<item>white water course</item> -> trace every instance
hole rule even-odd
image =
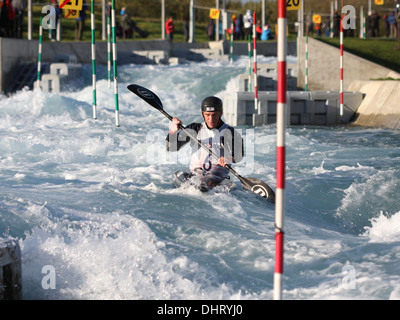
[[[92,98],[91,67],[85,64],[79,89],[64,89],[60,94],[23,90],[10,97],[0,96],[0,238],[17,240],[21,246],[23,299],[272,299],[275,248],[274,205],[257,195],[242,189],[236,177],[230,177],[238,187],[230,192],[217,188],[205,194],[192,187],[176,188],[171,184],[174,171],[188,169],[190,150],[187,146],[178,153],[168,153],[165,148],[165,138],[169,128],[169,120],[125,88],[133,82],[150,89],[158,95],[168,113],[181,119],[185,125],[201,121],[200,104],[204,96],[215,95],[223,99],[225,93],[238,91],[238,77],[247,70],[247,59],[239,58],[233,64],[211,61],[170,66],[128,65],[119,67],[118,90],[119,94],[120,126],[115,127],[113,90],[108,88],[106,67],[98,67],[97,98],[97,120],[92,120]],[[292,126],[287,128],[286,192],[283,299],[400,299],[400,135],[395,131],[347,126],[333,127]],[[276,126],[272,124],[256,127],[238,127],[245,141],[245,159],[233,167],[240,175],[263,180],[275,189],[276,159]],[[271,58],[261,58],[259,63],[276,61]]]

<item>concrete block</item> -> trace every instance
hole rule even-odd
[[[176,65],[183,64],[187,61],[183,58],[175,57],[170,57],[168,60],[168,64],[171,65]]]
[[[344,96],[345,103],[343,116],[340,115],[340,95],[336,92],[309,92],[287,91],[287,125],[336,125],[350,122],[356,110],[361,103],[363,98],[363,94],[356,92],[346,92]],[[258,96],[259,106],[258,111],[255,110],[254,101],[254,93],[248,92],[238,92],[224,96],[224,112],[227,123],[234,126],[239,125],[251,125],[256,126],[262,124],[270,124],[276,122],[277,105],[277,91],[271,92],[260,92]]]
[[[161,63],[165,63],[168,61],[169,55],[168,51],[160,50],[133,50],[132,53],[136,56],[137,56],[148,59],[150,63],[158,64]]]
[[[78,63],[77,58],[75,55],[69,54],[57,54],[56,56],[55,54],[54,61],[56,63],[61,63],[72,64],[76,64]]]
[[[52,92],[59,93],[61,85],[60,86],[61,78],[66,76],[62,76],[55,74],[43,74],[41,78],[40,85],[41,89],[46,92]],[[34,87],[37,87],[37,81],[35,81]]]
[[[400,129],[399,125],[400,123],[400,111],[399,107],[400,95],[400,81],[354,81],[351,87],[352,90],[358,90],[366,96],[360,106],[356,111],[354,124],[362,126],[381,127],[393,129]]]
[[[257,80],[257,84],[258,92],[265,91],[277,91],[277,75],[274,73],[263,73],[258,75]],[[248,91],[249,87],[249,73],[245,73],[240,75],[238,79],[239,83],[239,92]],[[287,79],[287,90],[291,91],[297,90],[297,78],[288,76]],[[251,88],[254,93],[254,74],[252,74],[251,79]]]
[[[68,65],[65,63],[52,63],[50,66],[50,74],[59,75],[68,75]]]
[[[325,114],[327,111],[327,99],[314,99],[313,102],[314,107],[313,108],[313,113],[318,114]],[[332,100],[335,101],[337,100]]]
[[[82,73],[82,65],[75,63],[66,63],[59,62],[50,64],[50,74],[42,74],[41,79],[40,85],[42,90],[46,92],[53,92],[60,93],[61,89],[77,78],[81,77]],[[76,57],[70,59],[70,61],[76,61]],[[37,81],[35,81],[34,87],[37,87]],[[66,55],[67,58],[71,56]]]
[[[57,63],[52,63],[50,66],[50,72],[51,74],[64,75],[68,77],[68,80],[72,80],[77,78],[81,76],[82,74],[82,66],[81,64],[77,64]]]

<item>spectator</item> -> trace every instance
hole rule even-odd
[[[395,12],[394,12],[388,17],[388,21],[390,29],[390,38],[396,38],[397,36],[397,24],[395,14]]]
[[[396,50],[400,50],[400,1],[398,0],[397,0],[397,4],[395,14],[395,16],[397,24],[397,35],[399,44]]]
[[[313,36],[313,27],[314,29],[313,22],[313,11],[310,11],[307,16],[306,21],[306,35],[309,36]]]
[[[243,40],[243,16],[241,13],[237,19],[236,17],[235,26],[235,39],[239,40]]]
[[[5,5],[5,1],[1,0],[0,1],[1,6],[0,9],[0,37],[7,37],[8,35],[9,26],[9,22],[7,6]]]
[[[76,24],[75,25],[75,40],[77,41],[81,41],[82,39],[83,34],[84,26],[86,15],[87,6],[83,0],[82,10],[79,13],[79,17],[75,19]]]
[[[264,41],[274,39],[274,36],[270,29],[268,25],[266,25],[263,30],[262,34],[261,35],[261,40]]]
[[[14,29],[15,11],[12,4],[12,0],[4,0],[3,2],[3,6],[1,7],[0,24],[1,32],[1,36],[6,37],[14,37]]]
[[[330,17],[326,17],[325,20],[324,25],[323,23],[323,28],[325,37],[330,37],[331,28],[330,25]]]
[[[321,37],[322,33],[321,32],[321,23],[315,23],[316,36],[319,37]]]
[[[338,12],[339,11],[335,11],[334,14],[333,24],[334,26],[334,37],[338,37],[340,33],[340,29],[341,17]]]
[[[261,21],[259,20],[257,20],[256,27],[256,36],[257,40],[260,40],[262,32],[263,31],[261,27]]]
[[[185,17],[183,27],[184,34],[185,38],[185,42],[188,42],[189,40],[189,21],[188,17]]]
[[[385,37],[388,38],[389,38],[390,34],[390,30],[389,15],[385,14],[383,15],[383,19],[385,30]]]
[[[15,12],[14,31],[15,37],[20,38],[22,38],[23,27],[24,21],[24,12],[27,6],[26,1],[27,0],[13,0],[13,5]]]
[[[214,41],[215,39],[215,25],[212,19],[210,19],[210,20],[207,27],[207,33],[209,41]]]
[[[380,16],[375,12],[377,11],[373,11],[371,15],[368,18],[368,36],[371,37],[379,37],[380,32],[379,28],[379,24]]]
[[[249,35],[252,35],[252,31],[253,19],[251,10],[247,10],[245,16],[243,17],[244,31],[245,34],[244,35],[246,40],[247,40]]]
[[[129,15],[126,10],[126,6],[121,9],[120,15],[121,13],[121,21],[120,19],[123,37],[124,39],[133,37],[132,36],[133,30],[134,30],[136,25],[134,21],[132,21]]]
[[[56,41],[57,35],[57,30],[58,24],[60,17],[61,13],[61,9],[59,8],[59,4],[57,0],[52,0],[51,6],[52,5],[55,9],[55,28],[53,29],[49,29],[49,32],[50,38],[52,42]],[[15,1],[17,0],[12,0]],[[26,0],[21,0],[24,1]]]
[[[173,18],[171,15],[167,21],[166,20],[165,27],[167,35],[167,39],[171,41],[172,43],[173,39],[174,31],[174,25]]]

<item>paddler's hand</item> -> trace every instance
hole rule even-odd
[[[217,164],[215,165],[221,165],[219,166],[225,167],[227,165],[232,163],[232,159],[234,158],[231,157],[220,157]]]
[[[171,133],[169,134],[175,134],[179,129],[179,125],[182,125],[182,123],[178,118],[174,117],[172,120],[169,132]]]

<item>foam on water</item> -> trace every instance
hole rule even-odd
[[[98,80],[98,120],[92,120],[92,89],[89,81],[76,91],[67,91],[57,94],[25,90],[0,99],[0,231],[1,237],[18,239],[21,245],[23,265],[23,295],[25,299],[271,299],[275,249],[274,236],[274,206],[255,195],[242,190],[239,182],[235,177],[236,190],[229,192],[219,188],[205,195],[193,187],[175,189],[170,182],[174,171],[188,167],[189,147],[176,154],[166,153],[164,140],[169,126],[168,120],[146,103],[125,89],[128,84],[135,83],[148,87],[160,97],[165,109],[187,123],[200,120],[199,105],[204,96],[213,94],[223,98],[224,93],[238,90],[238,76],[247,71],[247,59],[241,57],[232,65],[222,62],[193,63],[177,66],[123,66],[119,69],[120,127],[116,129],[114,118],[114,96],[105,79]],[[394,132],[379,129],[304,127],[289,127],[287,131],[287,175],[286,194],[284,299],[396,299],[400,298],[399,249],[399,136]],[[271,125],[254,128],[239,127],[246,142],[246,159],[235,167],[239,174],[259,178],[275,188],[275,158],[276,126]],[[46,289],[42,286],[44,266],[52,266],[56,272],[56,289]],[[354,281],[347,282],[349,270],[353,270]],[[91,73],[91,66],[84,66],[85,75]],[[99,74],[106,75],[105,67],[99,67]],[[269,57],[260,62],[274,62]]]
[[[369,227],[365,227],[366,230],[365,235],[369,237],[371,242],[385,242],[394,243],[400,241],[400,212],[394,213],[396,214],[389,216],[385,215],[382,211],[379,216],[371,220],[373,226]]]

